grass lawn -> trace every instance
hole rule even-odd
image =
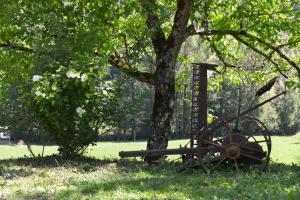
[[[146,166],[139,160],[130,159],[118,160],[118,154],[119,150],[129,150],[144,149],[146,142],[124,142],[120,143],[114,142],[100,142],[86,154],[95,158],[79,158],[71,160],[63,160],[59,157],[52,156],[35,159],[15,159],[23,156],[27,151],[26,146],[20,146],[0,145],[0,199],[296,199],[300,199],[300,134],[288,137],[272,137],[273,145],[271,156],[273,161],[265,174],[261,175],[253,171],[236,172],[229,169],[219,170],[210,175],[205,174],[202,170],[188,170],[178,175],[175,171],[176,164],[169,163],[159,166]],[[46,156],[56,153],[58,147],[50,146],[45,149]],[[185,144],[184,140],[171,141],[170,147],[178,147],[180,143]],[[37,153],[41,152],[41,146],[33,146],[33,151]]]
[[[300,133],[294,136],[272,136],[272,148],[271,157],[273,161],[280,162],[288,164],[300,162]],[[119,151],[126,150],[143,150],[146,146],[146,141],[140,142],[98,142],[96,146],[90,147],[86,155],[94,157],[100,159],[117,159]],[[25,145],[21,146],[11,145],[0,145],[0,159],[18,158],[26,156],[31,156],[27,149]],[[187,143],[187,140],[174,140],[169,142],[169,148],[176,148]],[[46,146],[44,155],[51,155],[57,153],[57,146]],[[42,146],[33,145],[32,147],[34,154],[41,154],[42,150]],[[176,158],[175,155],[169,159]]]

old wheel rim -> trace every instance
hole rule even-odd
[[[214,133],[213,139],[206,144],[208,145],[220,148],[220,152],[209,153],[203,158],[208,160],[210,159],[215,161],[210,164],[210,169],[212,170],[223,165],[229,166],[238,171],[242,168],[247,167],[255,168],[260,171],[265,171],[265,170],[269,163],[271,150],[271,140],[269,131],[266,127],[261,121],[256,118],[252,116],[244,116],[239,119],[241,124],[241,130],[234,130],[234,124],[229,124],[225,127],[223,127],[223,131],[226,130],[226,134],[222,136],[219,135],[218,132]]]

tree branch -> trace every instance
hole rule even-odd
[[[230,30],[226,30],[228,29],[222,30],[213,29],[211,30],[207,30],[203,28],[197,30],[195,29],[194,25],[190,25],[186,30],[186,34],[185,32],[186,38],[193,35],[205,36],[220,35],[230,35],[234,36],[245,35],[246,33],[245,31],[241,30],[242,31]]]
[[[211,38],[207,38],[207,39],[210,43],[211,48],[214,50],[219,60],[223,62],[225,68],[223,72],[219,72],[220,74],[224,74],[226,71],[227,67],[237,70],[244,67],[248,67],[246,66],[244,66],[234,65],[230,63],[228,63],[222,54],[222,53],[217,47],[214,42],[209,39]],[[284,74],[283,74],[282,70],[279,69],[278,71],[285,77],[287,78],[288,77]],[[254,63],[253,67],[256,66]],[[262,67],[264,66],[260,66],[258,67]]]
[[[287,75],[284,74],[277,63],[276,62],[272,60],[272,58],[262,51],[255,47],[251,44],[244,40],[240,37],[238,36],[234,36],[235,39],[240,42],[247,46],[247,47],[251,49],[255,52],[264,57],[270,62],[274,65],[281,75],[285,77],[286,78],[288,78]],[[300,74],[300,70],[298,73]]]
[[[171,33],[168,39],[168,41],[173,41],[175,42],[171,42],[176,44],[177,42],[173,40],[181,40],[179,41],[178,42],[181,43],[185,40],[185,32],[187,28],[188,21],[190,14],[191,7],[192,1],[190,0],[177,0],[177,9],[175,15]]]
[[[272,45],[269,43],[265,42],[265,41],[258,37],[245,32],[245,35],[244,36],[255,40],[260,43],[264,45],[278,54],[281,58],[285,60],[298,72],[298,73],[300,77],[300,69],[294,61],[293,61],[289,58],[281,51],[279,47],[276,47]]]
[[[283,76],[287,78],[287,77],[282,71],[277,63],[273,60],[272,59],[273,52],[272,52],[268,55],[254,46],[250,43],[240,37],[243,36],[252,39],[263,45],[264,45],[273,51],[277,53],[280,57],[286,61],[296,70],[300,77],[300,69],[294,61],[293,61],[284,54],[280,49],[282,45],[280,45],[276,47],[266,42],[260,38],[256,36],[250,34],[245,31],[241,30],[242,31],[228,30],[207,30],[203,29],[195,30],[194,26],[192,25],[186,29],[186,37],[188,37],[192,35],[207,36],[214,35],[230,35],[240,42],[242,43],[257,53],[264,57],[272,63]]]
[[[126,34],[122,33],[121,34],[122,38],[123,37],[125,49],[126,50],[126,54],[128,57],[129,53],[129,49],[127,41],[127,37]]]
[[[298,39],[296,40],[282,44],[277,46],[277,48],[281,49],[281,48],[291,45],[300,43],[300,39]]]
[[[128,67],[130,66],[124,62],[121,57],[118,53],[111,53],[109,56],[109,62],[115,67],[119,69],[128,75],[142,82],[149,83],[147,84],[155,85],[156,83],[154,74],[146,72],[142,72],[136,69]]]
[[[154,12],[154,8],[156,5],[156,4],[155,0],[141,0],[141,3],[142,5],[145,9],[147,13],[147,19],[146,23],[150,33],[153,46],[154,46],[155,52],[159,54],[161,52],[164,50],[164,44],[166,43],[166,39],[163,31],[160,24],[159,19]]]
[[[221,52],[217,47],[213,41],[212,42],[210,38],[207,38],[207,39],[210,43],[211,48],[214,50],[219,60],[223,62],[225,69],[226,72],[226,67],[234,68],[238,68],[240,67],[231,64],[227,62]]]
[[[282,44],[279,45],[274,48],[279,49],[280,49],[290,45],[296,44],[300,43],[300,39],[293,41]],[[269,55],[267,56],[272,57],[274,53],[276,53],[275,49],[274,51],[273,49],[269,54]]]
[[[34,49],[30,48],[17,45],[14,45],[9,42],[5,43],[0,44],[0,48],[4,48],[9,49],[20,51],[34,53],[35,51]]]

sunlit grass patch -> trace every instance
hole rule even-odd
[[[300,134],[292,136],[272,136],[272,144],[271,159],[277,162],[290,163],[295,163],[300,162]],[[101,159],[110,159],[114,158],[115,159],[119,158],[118,153],[123,150],[144,150],[146,146],[146,141],[139,141],[135,142],[98,142],[96,146],[90,147],[85,155],[90,156]],[[30,156],[26,146],[8,145],[0,145],[0,159],[14,158],[18,158],[26,156]],[[177,148],[181,145],[185,145],[188,140],[171,140],[168,148]],[[57,153],[57,146],[45,146],[45,155],[51,155]],[[32,145],[33,151],[36,154],[41,154],[42,150],[42,146],[36,145]],[[169,156],[170,160],[178,158],[178,156]]]

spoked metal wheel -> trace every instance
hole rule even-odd
[[[253,116],[244,116],[238,119],[238,126],[234,123],[227,124],[227,125],[219,130],[212,136],[211,140],[203,141],[207,145],[218,149],[218,152],[210,152],[205,156],[203,158],[203,163],[209,163],[211,171],[222,165],[226,165],[232,167],[237,170],[247,167],[256,168],[261,171],[264,171],[268,165],[270,159],[271,145],[271,139],[270,134],[268,130],[264,124],[259,120]]]

